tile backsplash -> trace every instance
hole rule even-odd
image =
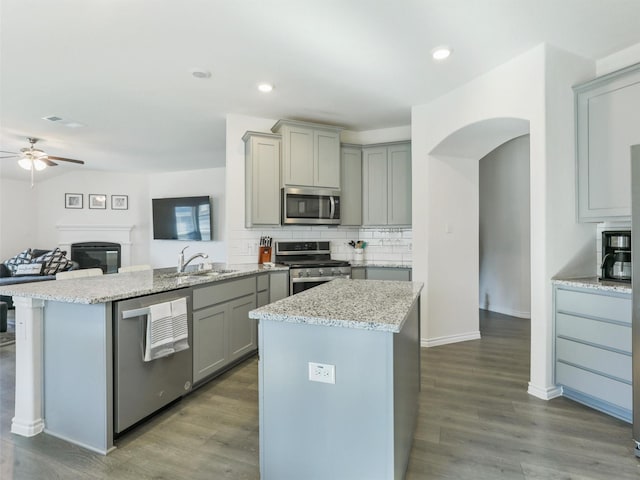
[[[354,249],[347,244],[352,240],[356,241],[361,240],[367,243],[364,254],[364,261],[379,264],[394,264],[411,265],[412,257],[412,230],[408,228],[359,228],[315,226],[299,227],[288,226],[279,228],[259,229],[244,229],[233,232],[232,237],[236,239],[228,248],[229,263],[256,263],[258,256],[259,240],[261,236],[271,236],[274,242],[289,240],[329,240],[331,244],[332,259],[353,261]]]
[[[603,223],[598,223],[596,233],[596,264],[595,268],[596,272],[596,277],[601,275],[602,247],[602,235],[603,231],[615,230],[619,230],[623,231],[627,230],[631,230],[631,222],[605,222]]]

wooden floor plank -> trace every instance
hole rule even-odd
[[[530,321],[481,311],[481,339],[422,350],[422,389],[419,400],[419,415],[406,479],[472,479],[549,480],[572,479],[640,479],[640,464],[633,454],[630,425],[564,398],[544,401],[528,395]],[[258,480],[259,470],[257,358],[252,358],[198,389],[189,396],[118,439],[118,449],[105,458],[47,435],[25,438],[9,433],[14,401],[15,346],[0,348],[0,478],[24,480],[57,478],[108,479],[204,479]]]

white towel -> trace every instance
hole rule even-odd
[[[147,320],[146,337],[144,357],[144,361],[148,362],[174,353],[173,319],[171,306],[171,302],[166,302],[149,306],[149,314]]]
[[[175,353],[189,348],[188,339],[187,305],[186,298],[181,298],[171,302],[172,317],[174,342],[173,346]]]

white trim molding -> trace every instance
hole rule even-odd
[[[44,301],[30,298],[13,297],[16,311],[16,352],[15,367],[16,371],[15,380],[15,414],[12,420],[11,433],[27,437],[35,436],[44,430],[43,397],[43,313]]]
[[[557,397],[562,396],[562,387],[557,386],[545,387],[540,387],[533,384],[530,381],[528,384],[528,393],[533,396],[534,396],[543,400],[550,400]]]
[[[511,316],[524,319],[531,319],[531,315],[530,311],[522,311],[511,309],[507,307],[492,305],[488,309],[484,306],[480,305],[479,308],[483,310]]]
[[[480,330],[477,331],[440,337],[429,339],[421,338],[421,347],[432,347],[454,343],[472,340],[476,340],[481,338]]]

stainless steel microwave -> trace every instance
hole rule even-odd
[[[333,225],[340,224],[340,191],[333,189],[285,187],[281,191],[281,212],[283,225],[291,224],[304,225]]]

